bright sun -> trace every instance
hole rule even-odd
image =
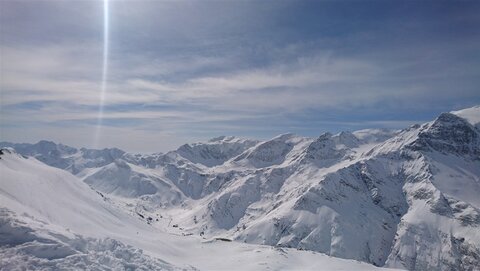
[[[99,144],[100,138],[103,118],[103,114],[107,88],[108,64],[109,39],[109,0],[103,0],[103,50],[102,73],[102,77],[100,93],[99,106],[97,120],[97,125],[95,134],[94,145],[96,148]]]

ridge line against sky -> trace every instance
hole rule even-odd
[[[210,1],[206,2],[192,1],[110,1],[109,75],[99,147],[119,147],[129,151],[170,150],[186,142],[199,141],[220,135],[234,135],[264,139],[287,132],[308,136],[314,136],[326,131],[356,130],[364,128],[401,128],[433,119],[440,113],[480,104],[480,2],[471,1],[454,2],[334,1]],[[74,146],[93,147],[102,77],[103,33],[103,3],[99,1],[1,1],[0,6],[0,54],[1,126],[0,137],[2,141],[31,142],[46,139]]]

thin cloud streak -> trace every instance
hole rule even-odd
[[[385,127],[397,128],[432,118],[439,113],[480,103],[478,88],[480,84],[480,64],[477,57],[480,35],[479,5],[466,2],[465,7],[451,6],[447,3],[377,3],[370,5],[354,2],[349,5],[326,2],[303,2],[283,1],[274,5],[270,2],[210,2],[203,4],[189,2],[113,1],[111,7],[111,33],[108,92],[105,97],[105,136],[117,138],[124,146],[132,146],[128,137],[121,140],[121,135],[138,135],[145,144],[135,143],[135,148],[146,149],[148,144],[172,149],[179,140],[196,140],[231,133],[254,137],[268,138],[276,133],[293,132],[315,135],[327,130]],[[102,72],[102,4],[95,1],[68,2],[44,1],[33,4],[7,2],[0,4],[6,16],[0,17],[1,112],[2,140],[31,139],[55,138],[90,145],[85,139],[67,135],[69,130],[84,135],[83,129],[93,134]],[[162,144],[146,133],[162,134]]]

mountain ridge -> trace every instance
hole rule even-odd
[[[131,213],[147,217],[159,210],[175,225],[179,225],[186,232],[206,237],[219,235],[243,242],[316,251],[340,258],[354,259],[381,266],[418,270],[472,270],[480,264],[480,203],[477,198],[480,191],[480,131],[475,121],[480,114],[480,106],[468,109],[441,114],[433,121],[400,130],[389,131],[376,129],[334,134],[324,133],[315,139],[285,133],[264,142],[233,137],[219,137],[203,143],[186,144],[167,154],[137,155],[115,150],[78,155],[84,160],[65,160],[82,165],[82,170],[73,170],[69,164],[65,168],[118,205],[127,206]],[[57,153],[40,148],[45,161],[56,167],[65,166],[54,159],[62,159]],[[61,150],[71,157],[74,151],[62,145]]]

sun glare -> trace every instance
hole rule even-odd
[[[98,147],[100,140],[103,121],[104,107],[106,96],[107,89],[108,71],[108,62],[109,40],[109,0],[103,0],[103,50],[102,73],[102,78],[100,92],[99,102],[99,106],[97,120],[97,125],[95,135],[94,144],[94,148]]]

